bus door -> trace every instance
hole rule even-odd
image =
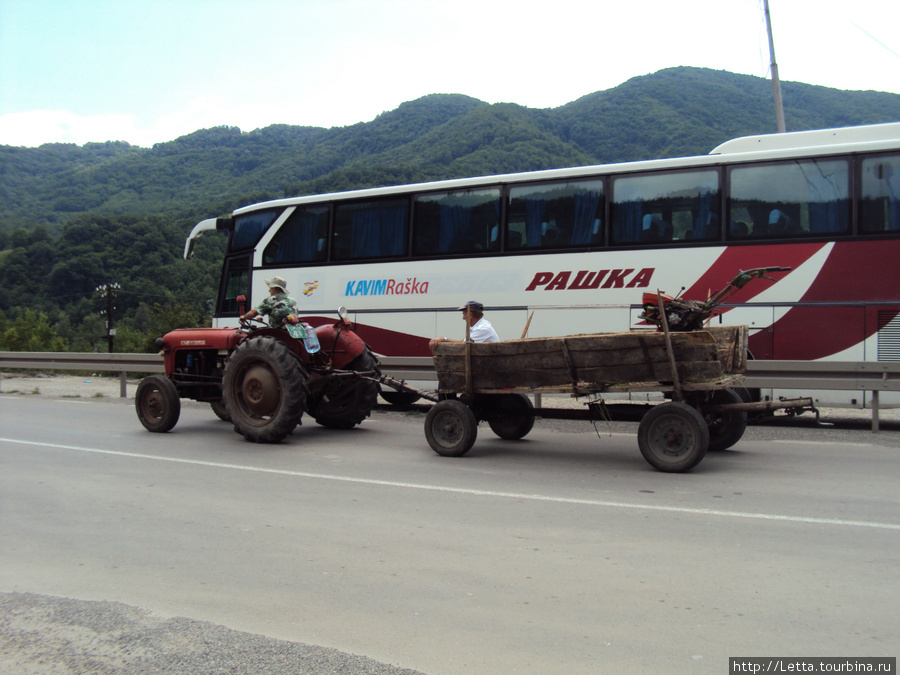
[[[240,313],[237,297],[241,295],[245,296],[247,300],[244,311],[253,306],[250,294],[250,254],[227,258],[224,263],[214,321],[214,325],[219,325],[218,319],[226,317],[238,317]]]

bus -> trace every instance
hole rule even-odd
[[[774,266],[791,268],[774,281],[753,281],[731,298],[716,321],[749,326],[751,359],[781,360],[900,361],[900,122],[875,125],[744,137],[725,142],[706,155],[458,179],[273,200],[240,208],[228,216],[198,222],[185,243],[185,257],[190,258],[195,239],[208,230],[226,230],[228,241],[214,313],[213,325],[233,325],[239,313],[237,296],[246,296],[250,308],[266,296],[265,278],[283,276],[309,324],[327,323],[339,305],[348,307],[373,352],[385,356],[430,356],[429,339],[440,336],[463,339],[464,327],[458,308],[471,299],[480,302],[502,340],[529,337],[649,329],[640,319],[642,293],[657,290],[701,301],[724,286],[741,270]],[[835,404],[866,404],[857,392],[831,392]]]

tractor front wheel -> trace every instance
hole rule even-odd
[[[137,414],[142,425],[149,431],[159,433],[167,432],[173,428],[179,419],[181,407],[179,395],[175,385],[168,377],[157,375],[152,375],[144,378],[140,383],[135,396],[135,405]]]

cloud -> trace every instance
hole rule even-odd
[[[81,145],[102,139],[135,141],[131,140],[139,137],[135,116],[124,114],[111,114],[83,116],[63,110],[39,110],[13,113],[0,116],[0,144],[18,146],[35,147],[47,142],[70,143]]]

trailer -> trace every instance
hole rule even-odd
[[[670,333],[665,323],[661,332],[648,330],[512,340],[490,343],[437,343],[433,350],[439,385],[436,395],[415,391],[435,401],[425,418],[425,436],[431,448],[441,456],[460,457],[474,446],[479,421],[487,421],[492,431],[501,438],[513,440],[524,438],[531,430],[536,416],[595,420],[615,418],[604,398],[626,393],[662,392],[665,403],[640,405],[637,439],[641,454],[650,465],[662,472],[685,472],[696,466],[710,450],[724,450],[738,442],[746,429],[749,411],[814,410],[811,398],[750,403],[739,394],[747,359],[747,326],[708,327],[701,330]],[[565,394],[584,400],[586,410],[535,410],[528,395]]]
[[[811,398],[755,402],[740,393],[748,356],[748,326],[709,326],[719,311],[718,306],[753,279],[775,280],[767,274],[791,270],[787,267],[774,266],[740,271],[724,288],[702,301],[664,295],[661,290],[643,295],[641,320],[646,328],[624,332],[575,335],[526,339],[528,323],[521,339],[477,344],[470,339],[468,320],[465,342],[436,342],[432,348],[439,385],[437,395],[408,388],[404,382],[382,377],[380,382],[436,402],[425,418],[425,434],[431,448],[440,455],[457,457],[466,454],[476,441],[478,421],[487,421],[495,434],[506,439],[521,439],[531,431],[536,415],[547,416],[547,410],[535,410],[527,395],[563,393],[586,399],[587,415],[565,415],[585,419],[612,419],[611,409],[603,397],[621,394],[659,392],[668,400],[662,404],[643,406],[639,413],[638,442],[641,453],[650,465],[663,472],[683,472],[694,468],[710,450],[724,450],[738,442],[746,429],[749,412],[772,412],[783,408],[793,415],[808,410],[818,414]]]

